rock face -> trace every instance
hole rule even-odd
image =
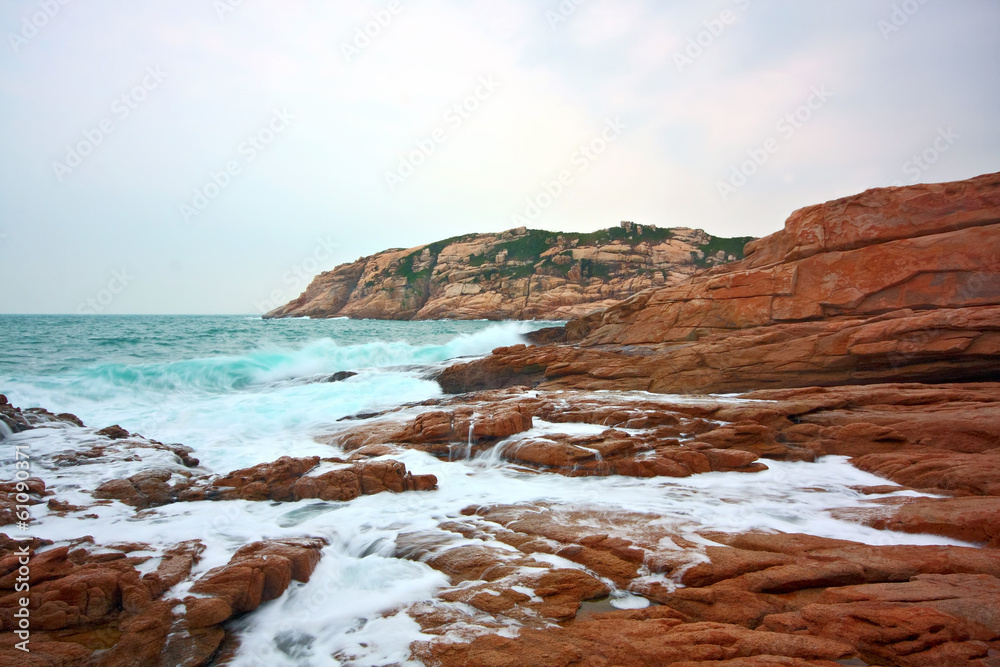
[[[432,639],[414,647],[414,655],[433,665],[710,665],[791,665],[877,664],[910,666],[953,665],[993,666],[1000,633],[1000,619],[993,601],[1000,590],[1000,559],[997,550],[938,546],[874,546],[801,534],[672,532],[653,515],[597,512],[561,506],[510,505],[466,508],[464,517],[442,524],[437,532],[399,535],[396,556],[420,560],[448,575],[452,585],[439,596],[468,606],[443,609],[417,605],[408,610]],[[643,596],[655,605],[642,609],[587,613],[587,600],[612,586]],[[503,631],[505,618],[522,626],[516,638]],[[585,570],[558,568],[552,562],[580,564]],[[483,623],[482,614],[491,615],[495,628]],[[469,633],[472,624],[481,624],[478,633]]]
[[[0,537],[0,620],[4,638],[0,642],[0,662],[11,665],[99,665],[109,667],[133,665],[185,665],[193,667],[210,663],[226,636],[223,622],[255,610],[262,603],[280,596],[293,580],[308,582],[326,543],[318,539],[288,539],[257,542],[241,547],[227,565],[208,572],[193,583],[192,594],[179,601],[165,595],[173,586],[189,578],[205,547],[198,541],[183,542],[161,552],[156,568],[143,575],[137,568],[152,559],[143,553],[155,550],[145,544],[122,544],[109,550],[93,548],[85,537],[73,548],[66,545],[40,552],[37,547]],[[31,622],[30,654],[15,648],[16,612],[22,608],[21,599],[27,597]],[[15,591],[19,566],[25,562],[30,570],[30,593]]]
[[[446,370],[441,383],[449,391],[528,384],[552,387],[647,389],[656,392],[733,392],[772,387],[822,386],[904,381],[974,381],[1000,378],[1000,174],[990,174],[962,182],[879,189],[795,212],[782,231],[746,245],[746,259],[710,270],[681,284],[646,291],[604,311],[568,323],[564,338],[576,347],[503,348],[490,358]]]
[[[309,316],[315,318],[342,317],[382,319],[567,319],[605,308],[647,288],[680,283],[700,269],[743,258],[743,245],[752,238],[725,239],[687,228],[663,229],[623,222],[621,226],[588,234],[550,232],[521,228],[497,234],[467,235],[409,249],[385,251],[318,275],[299,298],[266,314],[265,318]]]
[[[324,496],[324,489],[376,492],[419,488],[430,476],[408,477],[399,463],[381,457],[405,446],[448,458],[499,448],[499,456],[525,470],[591,475],[686,476],[711,470],[753,473],[771,461],[808,461],[823,455],[850,456],[857,466],[888,478],[885,487],[857,488],[858,493],[882,496],[902,489],[889,479],[941,497],[894,494],[889,502],[837,510],[838,517],[888,529],[944,535],[984,546],[878,546],[801,534],[709,532],[691,520],[576,503],[473,505],[427,529],[396,536],[394,557],[424,562],[448,579],[433,599],[401,610],[419,624],[428,639],[410,646],[415,658],[429,665],[644,665],[681,664],[824,666],[851,664],[994,666],[1000,643],[1000,624],[994,599],[1000,594],[1000,517],[995,460],[1000,444],[1000,383],[926,384],[910,383],[757,391],[739,398],[654,396],[614,392],[500,390],[438,399],[384,413],[330,436],[351,452],[349,461],[285,458],[218,477],[199,478],[178,462],[171,478],[152,470],[127,479],[129,489],[150,505],[221,494],[236,499],[279,502]],[[320,557],[323,540],[304,538],[254,542],[238,549],[225,565],[191,577],[203,548],[196,540],[163,550],[149,565],[151,545],[50,545],[31,543],[32,651],[50,664],[216,664],[225,661],[227,622],[284,593],[292,580],[307,581]],[[12,628],[18,543],[0,536],[0,630]],[[626,592],[652,604],[648,608],[609,611],[594,599]],[[0,643],[0,659],[19,665],[11,644]],[[137,437],[112,438],[104,434],[105,453]],[[42,499],[51,492],[37,483],[32,493]],[[175,599],[167,591],[188,580]]]

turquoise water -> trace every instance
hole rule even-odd
[[[866,501],[853,487],[886,482],[850,466],[845,457],[827,457],[816,463],[768,461],[769,470],[753,474],[709,473],[684,479],[611,477],[571,478],[551,473],[529,474],[502,461],[503,440],[479,457],[448,462],[414,449],[391,454],[415,474],[435,474],[437,490],[363,496],[349,502],[181,502],[138,512],[123,503],[95,504],[91,491],[103,483],[157,468],[189,475],[173,454],[135,442],[90,456],[97,439],[92,429],[52,427],[25,431],[8,437],[30,456],[31,469],[59,499],[80,509],[64,513],[41,504],[31,506],[30,534],[63,544],[87,534],[100,547],[127,540],[142,543],[157,557],[181,541],[199,539],[206,548],[190,579],[177,585],[169,596],[183,600],[193,580],[228,561],[242,545],[266,538],[323,537],[329,543],[309,584],[293,584],[285,594],[231,625],[241,640],[234,667],[381,667],[388,664],[409,665],[410,642],[431,639],[405,611],[412,604],[443,604],[434,595],[450,581],[424,563],[397,558],[394,545],[402,534],[426,533],[456,545],[482,546],[477,536],[465,538],[439,527],[471,506],[547,503],[594,510],[596,517],[624,510],[658,516],[656,521],[697,544],[699,531],[782,530],[883,544],[952,543],[942,538],[881,531],[832,518],[830,509],[862,506]],[[518,343],[523,333],[544,323],[319,321],[291,320],[264,321],[251,317],[172,317],[0,316],[0,390],[17,406],[73,412],[95,429],[115,423],[154,439],[190,445],[208,472],[224,472],[289,455],[343,456],[337,447],[318,443],[314,438],[359,422],[336,423],[340,417],[441,395],[432,373],[455,358],[487,354],[493,347]],[[544,438],[554,433],[601,433],[603,425],[549,423],[536,419],[531,430],[514,438]],[[14,479],[16,448],[0,446],[0,478]],[[612,603],[622,609],[646,603],[643,599],[615,590]],[[339,382],[322,381],[328,374],[349,369],[359,374]],[[85,453],[70,467],[59,461],[66,452]],[[490,621],[516,632],[517,622],[497,616]],[[658,585],[674,585],[663,575],[649,575]],[[583,567],[559,559],[559,567]]]
[[[444,360],[484,354],[498,346],[520,343],[522,333],[545,325],[541,323],[449,322],[396,322],[361,320],[265,320],[249,316],[0,316],[0,390],[15,405],[75,413],[89,426],[101,427],[114,423],[149,437],[194,446],[208,468],[229,470],[236,466],[261,462],[260,448],[248,446],[265,438],[303,455],[324,450],[311,439],[342,416],[437,396],[441,391],[429,376]],[[329,374],[346,370],[358,372],[357,376],[335,383],[319,381]]]

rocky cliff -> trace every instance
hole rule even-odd
[[[721,238],[688,228],[665,229],[624,222],[618,227],[590,233],[561,233],[521,228],[497,234],[471,234],[413,248],[384,251],[320,274],[297,299],[264,315],[268,318],[309,316],[315,318],[342,317],[382,319],[570,319],[613,305],[647,288],[679,284],[701,269],[743,258],[743,247],[752,237]]]
[[[1000,174],[989,174],[961,182],[873,190],[795,212],[780,232],[748,244],[744,260],[711,269],[680,284],[646,291],[604,311],[570,322],[562,332],[548,332],[549,338],[577,342],[575,346],[505,348],[485,360],[449,369],[441,379],[447,390],[494,388],[526,383],[554,388],[625,388],[667,392],[729,392],[764,388],[908,381],[935,382],[1000,379]]]

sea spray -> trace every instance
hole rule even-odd
[[[227,469],[266,462],[272,451],[255,446],[262,439],[271,439],[282,453],[328,455],[328,448],[313,441],[315,433],[329,431],[338,419],[358,412],[375,411],[439,396],[442,390],[428,377],[433,366],[455,358],[481,356],[500,346],[523,342],[522,334],[547,323],[324,321],[249,320],[238,316],[173,318],[121,317],[0,317],[0,328],[10,335],[9,357],[0,357],[0,389],[16,406],[42,406],[57,412],[72,412],[96,427],[116,423],[133,432],[198,448],[202,462],[211,468]],[[341,382],[324,381],[341,370],[359,374]]]
[[[90,491],[102,483],[159,467],[179,467],[173,453],[129,442],[128,456],[84,458],[67,468],[56,457],[69,451],[92,451],[95,429],[115,422],[158,440],[190,444],[209,472],[223,472],[288,455],[342,456],[347,453],[312,438],[359,421],[337,422],[340,416],[438,396],[441,389],[426,377],[428,365],[518,342],[522,325],[478,323],[389,323],[243,320],[234,318],[22,318],[0,318],[6,346],[0,349],[0,389],[15,405],[78,413],[92,428],[40,428],[8,436],[13,443],[31,444],[34,469],[63,502],[88,508],[80,512],[54,513],[44,504],[31,506],[33,535],[59,541],[90,535],[99,547],[127,540],[149,544],[155,555],[184,540],[201,539],[207,548],[191,574],[195,578],[227,562],[241,545],[263,539],[317,536],[330,541],[309,583],[292,585],[285,594],[228,626],[241,639],[234,665],[407,664],[410,642],[426,639],[416,621],[399,610],[414,602],[430,602],[448,578],[424,563],[395,557],[398,536],[442,532],[439,525],[471,506],[553,503],[606,513],[624,511],[650,514],[670,531],[696,542],[701,532],[763,530],[799,532],[870,543],[955,544],[946,538],[883,531],[834,519],[829,510],[864,506],[866,501],[853,487],[886,484],[885,480],[852,467],[845,457],[826,457],[815,463],[768,461],[768,470],[752,474],[710,473],[684,478],[568,477],[542,472],[525,472],[503,462],[502,452],[526,437],[599,434],[605,426],[534,421],[532,430],[502,441],[475,456],[446,462],[414,449],[392,455],[414,474],[435,474],[437,491],[365,495],[349,502],[183,502],[145,510],[138,520],[135,509],[118,502],[95,506]],[[616,395],[618,399],[699,403],[700,397],[665,397],[635,392]],[[639,607],[645,601],[613,589],[610,606]],[[315,382],[319,375],[349,369],[359,374],[339,382]],[[455,545],[478,543],[457,533],[446,533]],[[170,594],[182,600],[191,584],[183,582]],[[0,452],[3,469],[13,471],[14,459]],[[412,407],[396,415],[408,419],[424,408]],[[516,632],[514,621],[500,632]],[[580,567],[562,559],[560,567]],[[155,568],[156,558],[141,567]]]

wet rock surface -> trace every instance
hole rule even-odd
[[[899,383],[880,385],[757,391],[742,395],[739,403],[717,398],[691,399],[649,396],[645,399],[611,393],[528,391],[524,388],[480,392],[426,402],[420,406],[370,416],[369,421],[322,438],[352,453],[352,460],[412,447],[447,460],[488,455],[529,468],[568,475],[684,476],[711,471],[753,472],[766,469],[766,460],[809,461],[828,455],[850,456],[857,467],[911,488],[950,495],[993,495],[996,491],[995,461],[1000,445],[1000,383],[939,384]],[[427,410],[410,417],[415,409]]]
[[[756,472],[767,468],[757,460],[762,453],[792,460],[815,458],[812,452],[796,445],[784,446],[773,441],[774,430],[757,432],[762,428],[759,424],[741,425],[732,433],[706,418],[722,408],[723,402],[698,405],[671,404],[660,401],[624,401],[611,397],[604,398],[580,392],[565,394],[533,394],[515,388],[509,391],[489,392],[436,402],[433,409],[406,420],[391,413],[322,439],[354,453],[352,458],[384,454],[400,447],[416,449],[450,461],[485,455],[531,469],[570,476],[621,475],[640,477],[683,477],[710,471]]]
[[[6,396],[0,393],[0,425],[0,439],[3,439],[8,432],[12,434],[33,428],[32,427],[26,415],[18,408],[10,404]]]
[[[536,505],[468,508],[467,518],[442,525],[440,530],[463,535],[466,541],[449,541],[445,534],[400,536],[398,555],[419,559],[448,575],[455,587],[439,594],[442,599],[465,604],[490,615],[488,624],[464,606],[446,609],[417,606],[410,610],[428,633],[442,637],[415,647],[415,653],[430,664],[457,665],[471,664],[650,665],[748,659],[733,664],[826,664],[853,657],[875,665],[990,665],[1000,634],[994,601],[1000,581],[1000,551],[952,546],[874,546],[801,534],[676,533],[652,516],[629,513],[594,513],[581,508]],[[640,596],[649,607],[579,615],[581,603],[612,589]],[[581,567],[572,577],[544,562],[555,555]],[[501,632],[511,622],[522,628],[515,638]]]
[[[433,488],[430,476],[413,476],[385,455],[411,448],[464,461],[467,454],[528,470],[573,476],[616,475],[683,477],[711,470],[753,472],[773,461],[806,462],[828,455],[846,456],[887,481],[860,492],[892,496],[833,512],[839,518],[885,529],[946,536],[986,546],[877,546],[800,534],[707,532],[651,514],[555,504],[472,506],[428,531],[397,535],[393,557],[417,561],[443,574],[449,583],[430,600],[403,609],[431,639],[412,645],[413,656],[427,664],[664,664],[803,665],[848,664],[929,665],[992,665],[1000,641],[1000,626],[992,611],[1000,576],[1000,550],[996,549],[995,467],[998,385],[983,383],[953,385],[904,384],[759,391],[739,397],[678,397],[616,393],[528,391],[522,388],[447,397],[374,415],[327,437],[341,443],[349,458],[287,457],[220,476],[205,475],[154,443],[145,451],[136,436],[83,440],[79,453],[99,446],[105,456],[127,458],[147,451],[172,458],[175,464],[107,483],[95,496],[120,488],[120,500],[139,509],[209,499],[288,503],[310,498],[344,500],[365,493]],[[37,655],[56,665],[84,664],[99,652],[101,664],[128,664],[126,656],[140,656],[150,664],[211,664],[237,644],[226,623],[281,595],[293,581],[308,581],[323,548],[322,539],[279,540],[254,543],[237,550],[228,563],[192,577],[204,549],[197,541],[159,549],[148,545],[32,544],[32,610],[38,620]],[[16,541],[0,539],[7,555],[0,558],[2,619],[12,614]],[[31,488],[36,502],[62,502],[39,478]],[[58,465],[90,465],[91,458],[70,451]],[[896,482],[933,495],[901,496]]]
[[[203,665],[211,663],[227,634],[223,622],[256,609],[262,603],[280,596],[293,580],[307,582],[319,559],[323,540],[267,540],[242,547],[228,564],[197,577],[184,600],[172,597],[171,589],[189,578],[205,547],[198,541],[184,542],[164,550],[141,544],[126,544],[97,547],[83,539],[74,545],[41,550],[34,546],[4,546],[0,551],[0,623],[3,633],[0,642],[0,657],[6,665],[78,665]],[[30,654],[15,648],[18,612],[26,595],[31,622]],[[30,572],[30,592],[16,592],[19,563],[26,561]],[[138,567],[156,562],[155,568],[141,575]]]
[[[533,655],[549,664],[662,664],[662,660],[719,664],[828,664],[848,658],[886,665],[991,665],[999,663],[992,598],[997,581],[997,452],[1000,445],[999,383],[1000,299],[1000,176],[993,174],[959,183],[875,190],[794,213],[783,231],[747,245],[747,259],[697,276],[682,285],[649,290],[607,310],[538,336],[533,345],[498,348],[490,357],[445,369],[438,382],[451,393],[531,387],[542,397],[558,391],[749,392],[741,397],[767,403],[710,407],[700,416],[672,406],[659,411],[711,424],[689,437],[714,448],[751,453],[761,459],[805,460],[828,455],[848,456],[857,467],[916,490],[945,497],[893,496],[864,507],[839,510],[834,515],[882,529],[946,536],[986,547],[879,547],[788,535],[713,535],[700,563],[646,553],[642,562],[652,571],[671,574],[677,586],[631,587],[671,611],[621,611],[554,629],[535,628],[514,638],[491,634],[463,644],[426,645],[423,651],[442,664],[516,664],[517,655]],[[761,652],[699,654],[692,640],[680,652],[666,637],[687,624],[724,623],[746,630],[836,642],[845,653],[799,653],[772,639]],[[556,436],[544,458],[529,449],[535,464],[555,464],[563,442]],[[650,654],[616,649],[622,645],[638,647],[648,640],[659,642]],[[858,490],[878,495],[898,486]],[[731,638],[717,643],[731,648],[740,642]]]
[[[276,461],[232,472],[226,475],[212,478],[206,476],[196,477],[168,470],[154,470],[142,472],[125,479],[112,480],[101,485],[94,492],[94,498],[117,500],[140,509],[160,506],[181,501],[216,500],[237,500],[292,502],[315,498],[328,501],[346,501],[362,496],[386,491],[397,492],[435,489],[437,482],[433,475],[411,475],[401,463],[394,461],[378,461],[348,464],[341,459],[313,457],[303,458],[282,457]],[[321,462],[331,470],[317,474],[311,474],[320,469]]]

